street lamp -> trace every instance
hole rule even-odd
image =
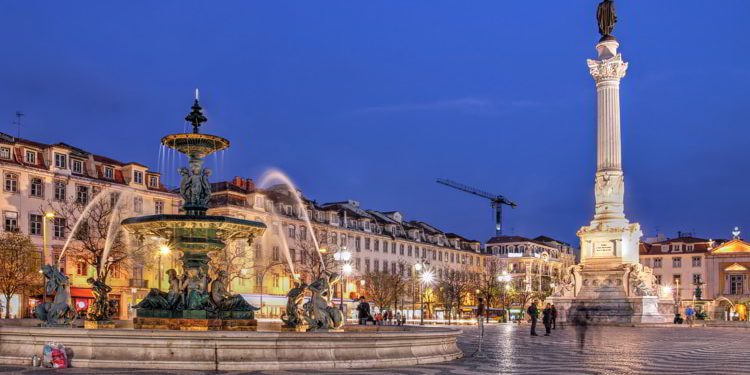
[[[42,256],[41,263],[42,267],[46,262],[46,257],[48,245],[47,225],[47,221],[55,218],[55,212],[45,212],[42,222],[43,236]],[[42,303],[46,303],[47,292],[46,291],[46,285],[43,289],[43,299]],[[40,273],[44,272],[40,268]]]
[[[431,270],[428,269],[429,263],[425,261],[421,261],[413,266],[419,275],[419,286],[420,308],[420,325],[424,325],[424,312],[423,289],[423,284],[431,284],[434,278],[434,275]]]
[[[344,276],[342,282],[340,286],[340,309],[343,313],[344,309],[343,300],[346,280],[345,275],[351,273],[352,269],[350,264],[348,263],[351,258],[351,252],[346,249],[346,247],[342,247],[341,249],[334,254],[334,259],[339,263],[340,267],[340,275]]]
[[[158,289],[161,290],[162,286],[162,257],[169,254],[171,250],[169,246],[164,244],[159,247],[159,252],[158,273]]]

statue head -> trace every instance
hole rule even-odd
[[[95,281],[94,278],[90,277],[88,278],[86,279],[88,280],[86,280],[88,284],[93,285]]]
[[[169,279],[172,279],[177,278],[177,273],[175,269],[170,269],[165,272],[167,276],[168,274]]]
[[[195,159],[191,159],[189,163],[190,169],[192,174],[195,175],[200,175],[202,172],[202,164],[200,160]]]

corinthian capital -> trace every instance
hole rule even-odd
[[[590,73],[597,82],[611,80],[619,80],[625,76],[628,65],[628,63],[622,60],[621,54],[618,54],[613,57],[607,59],[601,60],[588,59],[587,62],[590,69]]]

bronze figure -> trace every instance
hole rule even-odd
[[[604,0],[598,5],[597,12],[597,17],[599,32],[602,36],[602,40],[615,38],[612,34],[614,27],[617,22],[617,18],[616,14],[615,7],[613,0]]]

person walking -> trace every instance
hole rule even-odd
[[[688,305],[685,310],[685,314],[686,320],[689,326],[689,327],[693,327],[695,315],[695,311],[693,307],[690,305]]]
[[[550,303],[547,303],[545,308],[543,310],[543,322],[545,329],[545,336],[550,336],[552,324],[552,308]]]
[[[401,326],[401,313],[400,311],[396,311],[395,316],[397,326]]]
[[[358,313],[359,325],[366,325],[368,320],[370,317],[370,307],[369,305],[366,301],[364,296],[360,296],[360,301],[356,309],[357,309]]]
[[[528,309],[527,308],[527,312],[531,321],[531,336],[538,336],[536,332],[536,326],[539,312],[535,302],[532,302]]]
[[[551,305],[552,321],[552,328],[553,330],[556,329],[557,310],[554,304]]]

